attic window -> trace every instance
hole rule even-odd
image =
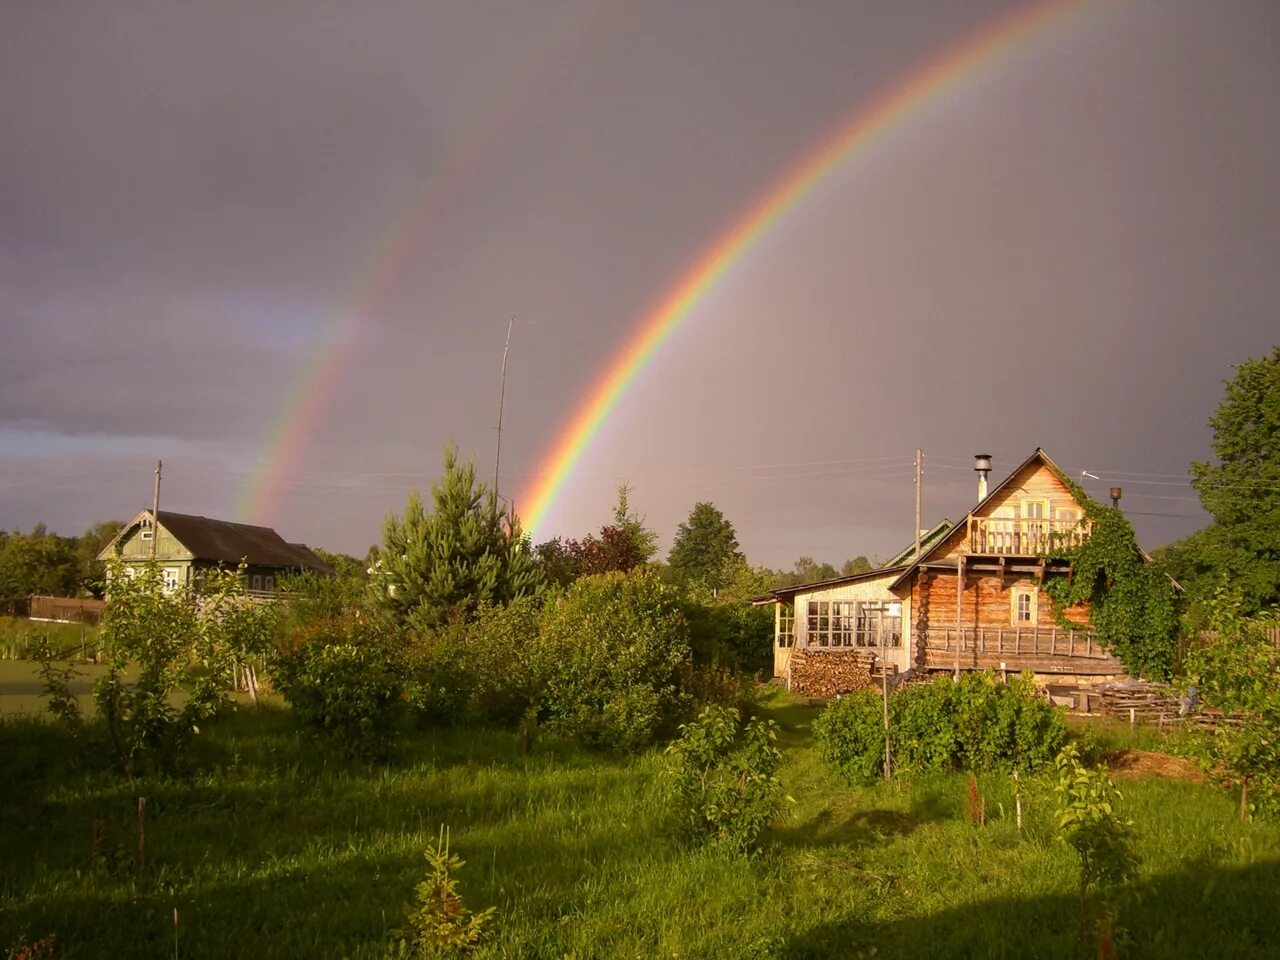
[[[153,539],[153,532],[149,529],[143,529],[140,535],[140,539],[145,541]]]

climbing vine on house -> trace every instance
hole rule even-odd
[[[1164,573],[1144,559],[1131,524],[1119,509],[1098,504],[1076,483],[1059,472],[1059,476],[1080,503],[1091,526],[1091,536],[1080,545],[1053,552],[1051,558],[1072,563],[1072,577],[1050,578],[1043,588],[1052,599],[1057,618],[1063,626],[1073,627],[1064,616],[1067,607],[1088,602],[1092,626],[1130,673],[1154,679],[1169,679],[1175,666],[1178,637],[1178,622],[1174,585]]]

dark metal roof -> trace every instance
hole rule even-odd
[[[192,553],[195,559],[238,565],[242,560],[250,565],[314,571],[331,574],[333,570],[305,545],[288,543],[270,528],[160,510],[158,517],[160,525]]]

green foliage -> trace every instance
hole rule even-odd
[[[680,726],[681,736],[667,748],[669,784],[673,800],[683,826],[695,837],[739,851],[752,847],[762,831],[781,809],[784,789],[776,773],[782,756],[776,745],[777,729],[775,722],[753,717],[743,728],[738,710],[716,704],[706,707],[693,722]]]
[[[526,714],[540,685],[534,650],[539,636],[540,608],[534,598],[520,598],[505,607],[482,606],[470,622],[459,618],[413,641],[407,652],[406,698],[421,719],[434,724],[448,725],[473,722],[512,725]]]
[[[1068,737],[1062,712],[1049,705],[1037,690],[1029,674],[1002,684],[993,671],[965,674],[958,682],[945,675],[928,683],[910,684],[894,690],[890,697],[891,732],[894,762],[898,770],[1033,771],[1051,762]],[[883,708],[880,695],[867,689],[831,702],[815,724],[815,734],[829,767],[849,783],[869,783],[882,774],[884,754]]]
[[[629,502],[631,487],[624,480],[617,485],[617,500],[613,514],[613,526],[621,530],[634,547],[640,563],[648,562],[657,554],[658,534],[646,526],[646,518],[633,510]]]
[[[692,662],[686,627],[673,590],[660,582],[654,574],[639,569],[629,574],[608,574],[583,578],[547,602],[542,615],[534,668],[541,681],[537,702],[548,726],[596,747],[633,751],[651,742],[663,728],[673,726],[685,704],[679,681]]]
[[[1238,715],[1238,723],[1222,723],[1204,736],[1203,751],[1210,767],[1241,790],[1241,817],[1250,811],[1271,814],[1280,813],[1280,650],[1266,637],[1265,629],[1276,624],[1274,618],[1246,617],[1243,612],[1247,605],[1240,591],[1222,584],[1208,603],[1208,621],[1211,628],[1188,652],[1186,667],[1187,679],[1203,702],[1222,711]]]
[[[1114,932],[1116,902],[1124,886],[1136,875],[1138,864],[1132,822],[1119,817],[1117,809],[1121,794],[1104,770],[1086,768],[1080,761],[1074,745],[1067,745],[1055,760],[1059,776],[1056,789],[1058,797],[1057,820],[1059,835],[1076,853],[1080,860],[1078,900],[1082,938],[1087,936],[1088,926],[1087,898],[1090,888],[1098,888],[1104,897],[1104,913],[1097,933],[1100,945],[1109,944]]]
[[[371,584],[377,599],[398,621],[420,631],[437,627],[455,616],[470,616],[484,604],[504,604],[517,597],[538,593],[541,588],[541,577],[526,540],[517,527],[508,530],[499,503],[483,483],[477,482],[472,462],[460,462],[452,445],[445,450],[443,479],[433,487],[433,512],[427,514],[417,490],[410,493],[403,517],[389,515],[384,525],[383,545]]]
[[[47,709],[53,717],[67,729],[78,732],[84,721],[78,698],[70,689],[78,673],[74,664],[59,660],[49,648],[45,647],[39,654],[39,674],[41,679],[42,693],[47,702]]]
[[[759,674],[771,668],[774,621],[772,606],[753,606],[746,602],[771,590],[774,574],[766,568],[750,566],[742,557],[734,557],[727,563],[721,577],[722,586],[713,589],[704,582],[684,583],[681,607],[689,628],[690,641],[695,661],[701,664],[724,665],[747,674]]]
[[[884,772],[885,739],[881,698],[866,689],[830,702],[813,724],[814,734],[824,760],[830,769],[845,782],[860,784],[873,783]]]
[[[349,615],[315,621],[307,630],[291,635],[277,655],[272,670],[273,681],[303,723],[329,738],[343,752],[353,757],[369,758],[381,755],[388,745],[388,736],[396,717],[402,690],[402,681],[388,623],[373,617]]]
[[[1216,576],[1226,575],[1241,595],[1244,613],[1251,614],[1280,603],[1280,346],[1268,355],[1243,361],[1226,384],[1226,395],[1209,422],[1214,434],[1213,449],[1217,462],[1198,462],[1191,464],[1192,483],[1215,522],[1195,544],[1203,562]],[[1214,582],[1205,583],[1205,593],[1212,592]]]
[[[724,585],[726,571],[733,560],[741,557],[735,530],[719,509],[709,502],[698,502],[687,520],[679,524],[673,545],[668,556],[668,565],[673,576],[680,582],[700,582],[711,588],[717,588]]]
[[[158,564],[149,564],[128,575],[118,560],[109,565],[111,592],[99,639],[108,672],[94,685],[94,700],[107,731],[110,751],[122,770],[131,778],[142,764],[166,767],[175,761],[202,724],[227,704],[233,664],[261,651],[274,630],[274,609],[249,600],[242,571],[207,571],[198,598],[190,587],[166,589]],[[124,674],[126,667],[136,668],[136,680],[126,684]],[[180,691],[187,695],[180,707],[176,702]]]
[[[123,525],[117,521],[96,524],[79,537],[63,537],[49,532],[43,524],[37,524],[29,534],[0,531],[0,600],[10,600],[36,595],[46,595],[74,597],[82,593],[101,598],[105,585],[105,568],[96,558],[98,553],[112,539]]]
[[[410,931],[409,942],[423,957],[457,956],[472,949],[481,942],[495,913],[493,906],[474,914],[466,907],[459,893],[454,875],[465,865],[465,861],[449,850],[448,832],[442,827],[437,843],[426,848],[425,857],[429,866],[428,876],[415,887],[417,903],[408,916]]]
[[[1053,557],[1072,563],[1072,577],[1052,577],[1045,581],[1044,590],[1050,597],[1060,624],[1067,629],[1077,629],[1064,615],[1067,607],[1089,603],[1090,621],[1104,644],[1117,655],[1129,673],[1166,681],[1175,669],[1178,649],[1178,620],[1175,588],[1161,568],[1145,561],[1130,522],[1119,509],[1100,505],[1066,475],[1058,475],[1071,490],[1092,525],[1090,536],[1080,545],[1054,551]]]

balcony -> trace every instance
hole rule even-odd
[[[953,627],[929,628],[923,640],[926,664],[929,669],[953,669],[970,670],[992,668],[1013,671],[1028,669],[1041,673],[1116,675],[1124,672],[1123,665],[1101,644],[1093,629],[1068,630],[1056,627],[965,627],[958,631]]]
[[[970,516],[967,522],[968,550],[970,554],[1005,556],[1042,556],[1082,545],[1091,534],[1090,521],[1071,519],[1039,519],[987,518]]]

